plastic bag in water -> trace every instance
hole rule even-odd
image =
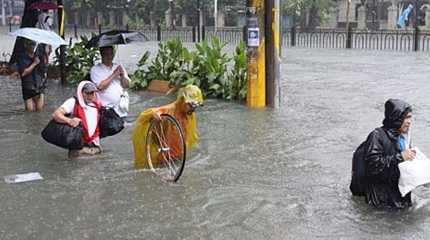
[[[30,173],[21,174],[11,175],[5,176],[4,179],[6,183],[18,183],[32,181],[38,180],[42,180],[43,179],[41,175],[37,172],[32,172]]]
[[[417,147],[411,148],[416,151],[416,157],[411,161],[405,161],[398,164],[398,166],[400,171],[399,186],[400,193],[404,196],[418,186],[430,183],[430,161]]]

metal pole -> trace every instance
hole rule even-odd
[[[2,26],[6,26],[6,10],[5,1],[3,0],[1,0],[1,4],[2,18]]]
[[[349,20],[350,8],[351,0],[347,0],[346,3],[347,1],[346,18],[346,27],[345,25],[346,33],[346,44],[345,42],[346,48],[350,48],[350,37]]]
[[[196,40],[196,26],[192,27],[192,40],[195,44]]]
[[[414,11],[414,51],[418,51],[419,49],[419,35],[418,18],[418,7],[417,0],[415,0],[414,3],[415,4]]]
[[[199,2],[199,30],[200,41],[204,40],[204,23],[205,25],[204,20],[203,13],[204,13],[202,9],[203,5],[202,7],[200,4]]]
[[[12,0],[8,0],[9,13],[11,17],[12,16],[15,15],[13,13],[14,5],[14,1]]]
[[[214,0],[214,29],[215,33],[217,31],[218,23],[218,1],[216,0]]]
[[[64,10],[63,1],[61,0],[57,0],[58,12],[58,20],[59,34],[64,40],[65,38],[65,27],[64,14]],[[61,83],[64,84],[66,83],[65,66],[65,46],[63,45],[61,46],[60,47],[60,73]]]
[[[200,42],[201,35],[200,34],[200,0],[197,0],[197,42]]]
[[[171,11],[171,23],[172,29],[175,29],[176,27],[176,16],[175,9],[174,0],[169,0],[170,7]]]
[[[205,30],[206,32],[205,27],[204,25],[202,26],[201,27],[201,40],[204,41],[205,39],[205,35],[206,34]]]
[[[293,48],[296,44],[296,27],[294,24],[293,27],[291,29],[291,45]]]
[[[279,61],[280,44],[279,35],[279,4],[280,6],[279,0],[265,0],[265,47],[266,52],[265,56],[266,64],[266,105],[275,108],[279,108],[281,100],[281,96],[279,78]]]
[[[161,40],[161,27],[159,24],[157,27],[157,41],[160,42]]]
[[[247,0],[247,29],[248,47],[247,54],[248,58],[247,65],[247,84],[248,88],[247,95],[247,107],[260,108],[266,106],[266,77],[265,70],[266,72],[265,63],[265,30],[271,30],[265,28],[265,8],[264,0]]]

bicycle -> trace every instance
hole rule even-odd
[[[171,114],[161,114],[161,120],[159,121],[152,120],[148,129],[146,137],[146,153],[149,167],[154,173],[160,176],[163,180],[175,182],[180,178],[184,168],[186,157],[186,146],[183,129],[177,120]]]

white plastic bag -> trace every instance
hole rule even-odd
[[[121,96],[119,104],[119,109],[123,112],[128,112],[129,110],[129,96],[127,91],[124,91],[122,95]]]
[[[416,157],[411,161],[406,161],[402,162],[398,165],[400,172],[399,185],[399,189],[402,197],[417,187],[425,184],[430,183],[430,161],[417,147],[411,148],[416,151]]]
[[[32,172],[30,173],[20,174],[5,176],[4,179],[6,183],[20,183],[25,182],[38,180],[42,180],[43,179],[39,172]]]

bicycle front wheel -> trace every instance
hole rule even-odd
[[[182,128],[176,119],[172,116],[168,114],[161,114],[161,121],[151,121],[146,138],[146,149],[148,164],[151,170],[158,175],[164,180],[176,182],[182,174],[184,168],[186,156],[186,145]]]

